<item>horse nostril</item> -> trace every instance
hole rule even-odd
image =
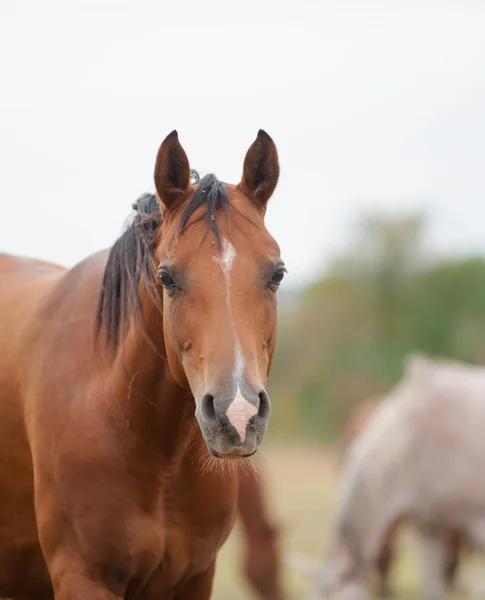
[[[257,420],[264,423],[270,418],[271,409],[269,397],[266,391],[262,390],[259,394],[259,406],[257,416]]]
[[[207,425],[215,427],[219,424],[214,405],[214,397],[210,394],[204,394],[201,400],[200,407],[200,411],[203,418]]]

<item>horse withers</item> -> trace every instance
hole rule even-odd
[[[232,529],[237,507],[237,469],[227,468],[255,453],[265,433],[271,405],[265,387],[276,341],[276,293],[285,271],[278,245],[263,225],[267,203],[278,182],[279,168],[276,146],[265,132],[261,130],[245,157],[241,183],[227,186],[211,174],[193,186],[188,159],[174,131],[164,140],[158,152],[155,169],[156,195],[143,195],[136,204],[132,222],[111,249],[91,256],[71,269],[6,255],[0,258],[0,578],[0,597],[110,600],[135,597],[146,600],[202,600],[210,598],[217,552]]]

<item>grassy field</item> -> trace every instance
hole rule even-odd
[[[264,479],[270,502],[282,530],[282,545],[285,550],[297,550],[311,557],[317,558],[321,556],[332,516],[338,474],[335,456],[318,448],[282,448],[273,446],[264,452],[259,469]],[[237,526],[220,554],[213,596],[214,600],[255,600],[241,574],[240,533]],[[397,598],[414,600],[421,597],[420,576],[411,535],[405,532],[399,540],[398,558],[392,574],[392,583]],[[289,600],[305,599],[308,583],[306,578],[291,568],[285,566],[284,579]],[[469,579],[481,573],[481,578],[485,580],[484,563],[475,558],[466,562],[459,585],[461,589]],[[458,592],[450,596],[450,600],[464,600],[468,594]]]

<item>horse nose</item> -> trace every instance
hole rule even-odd
[[[202,394],[197,404],[195,414],[200,426],[203,437],[212,455],[221,458],[250,456],[255,453],[265,434],[270,412],[270,401],[266,390],[257,385],[244,382],[224,384],[207,389]]]
[[[204,421],[210,428],[215,429],[220,426],[220,420],[216,413],[214,405],[214,395],[207,393],[203,395],[200,404],[200,409],[201,415]]]
[[[210,429],[215,430],[223,428],[229,424],[235,428],[243,442],[247,426],[251,423],[255,431],[259,431],[266,426],[271,412],[269,397],[265,389],[260,389],[259,393],[242,393],[238,385],[235,396],[230,402],[222,398],[218,399],[216,394],[212,392],[208,392],[203,395],[200,402],[200,413],[204,422]]]
[[[268,393],[263,388],[258,395],[259,402],[258,411],[254,418],[254,424],[256,429],[260,429],[266,425],[271,413],[271,407],[269,398]]]

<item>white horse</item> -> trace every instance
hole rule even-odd
[[[357,438],[351,448],[344,466],[337,511],[329,547],[323,564],[318,568],[309,600],[364,600],[368,598],[365,579],[372,568],[384,534],[395,522],[404,520],[412,524],[417,532],[420,545],[425,596],[427,600],[443,600],[446,590],[444,563],[447,559],[449,532],[454,531],[485,551],[485,369],[456,362],[413,357],[408,361],[404,378],[384,400],[370,423]]]

